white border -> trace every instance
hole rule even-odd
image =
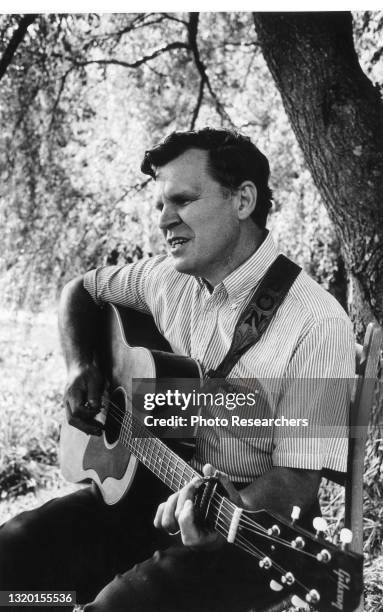
[[[112,0],[108,2],[104,0],[69,0],[40,0],[29,2],[25,0],[2,0],[0,9],[0,13],[29,13],[33,12],[42,13],[87,13],[91,12],[102,13],[153,12],[208,11],[230,12],[251,11],[301,11],[305,12],[318,11],[344,11],[348,10],[363,11],[383,10],[383,0],[369,0],[367,7],[363,5],[362,0],[310,0],[253,0],[241,0],[237,3],[233,0],[164,0],[159,3],[154,0]]]

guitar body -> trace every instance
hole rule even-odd
[[[140,480],[140,472],[147,470],[120,440],[121,434],[121,423],[127,411],[131,412],[132,380],[139,378],[153,379],[153,387],[150,392],[156,393],[156,382],[164,378],[187,378],[200,379],[201,374],[199,364],[193,359],[171,353],[169,345],[157,329],[151,317],[132,309],[120,309],[112,305],[106,306],[105,321],[99,353],[108,388],[107,392],[112,409],[104,408],[99,418],[104,424],[105,430],[102,436],[90,436],[65,422],[62,426],[60,444],[60,461],[63,474],[66,479],[73,482],[95,481],[106,503],[111,505],[120,501],[131,487],[134,478]],[[192,455],[193,445],[190,439],[183,443],[179,442],[177,451],[187,459]]]

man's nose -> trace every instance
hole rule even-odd
[[[170,203],[164,204],[161,213],[159,220],[159,226],[161,230],[165,232],[173,226],[177,225],[182,222],[182,221],[176,210],[175,206]]]

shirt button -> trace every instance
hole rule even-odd
[[[238,304],[237,303],[233,303],[231,304],[230,305],[230,309],[234,310],[237,309]]]

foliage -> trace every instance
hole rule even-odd
[[[378,88],[382,89],[383,83],[383,52],[382,41],[383,15],[382,11],[375,12],[367,11],[354,13],[354,38],[362,68],[370,79]]]
[[[0,402],[2,414],[2,425],[0,429],[0,497],[3,501],[42,487],[50,486],[58,481],[57,452],[57,443],[59,431],[59,417],[62,413],[61,400],[64,381],[64,368],[59,354],[57,326],[53,313],[33,317],[21,313],[17,316],[1,311],[0,316],[1,329],[0,342],[2,375],[0,379]]]
[[[329,287],[338,263],[339,250],[326,214],[307,171],[281,105],[281,100],[258,48],[251,16],[247,13],[205,13],[201,14],[132,13],[104,15],[40,15],[28,30],[28,34],[2,80],[0,125],[3,137],[0,147],[2,179],[0,213],[4,257],[0,270],[2,302],[35,307],[53,299],[65,280],[112,257],[123,262],[139,247],[145,254],[163,249],[150,203],[152,190],[138,170],[143,151],[173,129],[186,129],[210,124],[236,127],[253,138],[271,159],[275,205],[274,224],[281,247],[306,264],[310,272]],[[379,66],[379,61],[370,55],[379,33],[380,21],[374,13],[358,15],[356,32],[367,65]],[[3,15],[0,19],[4,47],[17,26],[18,17]]]

